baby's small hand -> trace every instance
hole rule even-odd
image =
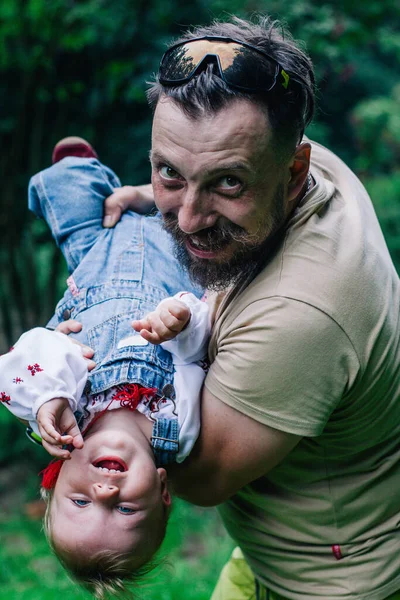
[[[133,321],[132,326],[144,339],[156,345],[174,338],[186,327],[190,319],[191,313],[189,308],[181,301],[174,298],[169,298],[164,300],[157,306],[156,310],[150,313],[141,320]]]
[[[72,445],[76,448],[82,448],[84,444],[82,436],[73,413],[66,398],[56,398],[42,404],[37,414],[37,420],[40,434],[42,438],[42,446],[53,456],[66,460],[70,458],[70,451],[61,447],[67,445]]]

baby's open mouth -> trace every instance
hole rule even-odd
[[[114,473],[120,472],[124,472],[128,470],[127,464],[118,457],[102,457],[97,460],[92,464],[97,468],[104,471]]]

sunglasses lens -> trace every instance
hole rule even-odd
[[[188,45],[182,45],[168,50],[164,56],[160,66],[160,76],[164,81],[172,82],[187,79],[189,79],[196,68],[198,63],[193,52]]]
[[[220,70],[220,74],[227,84],[235,87],[252,90],[260,90],[267,91],[274,86],[278,69],[277,62],[260,55],[257,51],[237,43],[205,40],[195,40],[170,49],[166,52],[160,66],[160,78],[162,82],[170,83],[188,81],[206,57],[211,57],[217,63]]]
[[[237,45],[234,51],[234,55],[230,62],[230,64],[226,62],[223,72],[223,77],[226,83],[236,87],[245,89],[269,91],[275,84],[278,69],[277,65],[274,61],[262,56],[258,53],[250,48]]]

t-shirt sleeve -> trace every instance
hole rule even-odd
[[[353,383],[359,371],[359,361],[353,346],[345,333],[333,319],[318,309],[300,301],[279,297],[273,297],[251,304],[230,323],[221,328],[216,339],[217,354],[205,381],[206,388],[216,397],[230,406],[258,421],[276,429],[303,436],[317,436],[321,434],[332,412]]]

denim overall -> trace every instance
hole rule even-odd
[[[54,328],[61,322],[70,318],[76,319],[84,325],[80,333],[70,335],[93,349],[97,367],[89,374],[86,393],[95,394],[122,383],[136,383],[145,387],[156,388],[158,396],[172,397],[174,368],[171,355],[160,347],[146,343],[131,327],[132,320],[141,318],[156,307],[161,300],[182,290],[189,291],[200,297],[202,292],[194,285],[175,259],[169,235],[162,229],[161,215],[143,216],[131,211],[124,213],[120,222],[112,229],[103,229],[102,224],[104,200],[121,184],[114,173],[95,159],[68,157],[31,178],[29,189],[29,208],[38,216],[46,220],[66,260],[70,274],[68,288],[56,308],[55,314],[48,324],[48,328]],[[177,420],[155,419],[153,445],[157,462],[171,462],[176,449],[179,430]]]

